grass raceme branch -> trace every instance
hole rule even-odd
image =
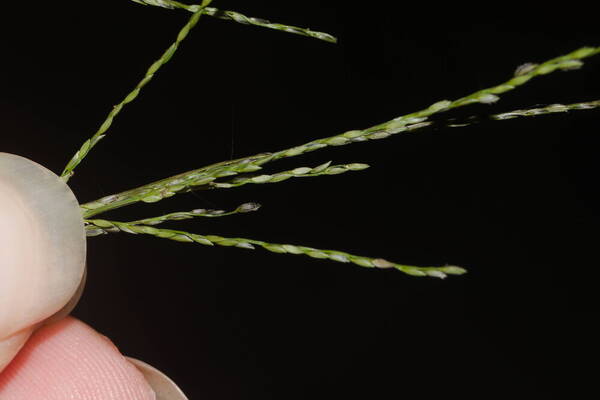
[[[336,250],[325,250],[304,246],[270,243],[258,240],[242,238],[229,238],[213,235],[200,235],[178,230],[161,229],[145,225],[137,225],[125,222],[111,221],[100,219],[86,220],[90,230],[105,232],[124,232],[132,234],[144,234],[181,242],[196,243],[209,246],[213,245],[253,249],[257,246],[272,252],[292,254],[309,256],[313,258],[326,259],[343,263],[353,263],[360,266],[370,268],[395,269],[412,276],[426,276],[444,278],[448,275],[460,275],[466,273],[465,269],[456,266],[422,267],[399,264],[391,262],[381,258],[374,258],[359,256]]]
[[[209,209],[197,209],[185,212],[176,212],[156,217],[147,218],[139,220],[128,222],[125,224],[132,225],[157,225],[167,221],[177,221],[191,219],[199,217],[205,217],[210,218],[227,216],[231,215],[256,211],[262,206],[257,203],[245,203],[235,208],[237,209],[228,212],[223,210]],[[106,229],[93,224],[90,220],[85,220],[86,236],[91,237],[106,234],[115,230]]]
[[[331,146],[339,146],[371,140],[383,139],[402,132],[408,132],[431,125],[430,116],[455,108],[475,103],[489,104],[497,101],[500,94],[514,89],[535,77],[548,74],[560,70],[571,70],[582,66],[581,59],[600,53],[600,47],[583,47],[566,55],[554,58],[539,64],[526,64],[527,66],[518,68],[513,77],[506,82],[471,94],[453,101],[445,100],[437,102],[425,109],[398,117],[394,119],[363,130],[351,130],[335,136],[319,139],[294,147],[271,153],[264,153],[235,160],[222,162],[187,172],[114,195],[107,196],[81,205],[84,217],[88,218],[110,210],[138,202],[155,202],[182,192],[208,185],[220,178],[260,170],[264,164],[280,159],[292,157]],[[594,106],[578,102],[579,106],[572,106],[571,109],[583,109]],[[554,106],[553,112],[563,108]],[[553,108],[549,106],[544,109],[548,111]],[[509,118],[505,114],[504,119]]]
[[[104,138],[114,119],[121,111],[125,105],[131,102],[137,97],[144,86],[149,83],[161,67],[169,61],[177,50],[180,44],[187,36],[191,30],[197,23],[202,14],[204,8],[211,3],[212,0],[204,0],[198,10],[190,18],[178,34],[176,40],[162,55],[159,59],[152,64],[146,72],[143,78],[127,96],[118,104],[114,106],[100,127],[92,137],[86,141],[70,160],[61,175],[61,177],[66,183],[74,173],[74,170],[100,140]]]
[[[299,35],[310,37],[332,43],[337,43],[337,38],[327,33],[315,31],[306,28],[302,28],[294,26],[271,22],[265,19],[252,17],[248,17],[238,12],[233,11],[221,10],[211,7],[206,7],[203,14],[225,20],[229,20],[246,25],[252,25]],[[137,3],[161,7],[171,9],[183,9],[192,12],[198,12],[200,5],[189,5],[170,0],[131,0]]]

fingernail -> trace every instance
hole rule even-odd
[[[156,400],[188,400],[188,399],[179,387],[168,377],[163,373],[145,362],[132,358],[126,357],[142,374],[154,391],[156,395]]]
[[[80,285],[85,267],[86,239],[82,215],[77,201],[70,189],[59,177],[39,164],[19,156],[0,152],[0,353],[0,360],[6,363],[6,356],[15,351],[12,338],[17,334],[55,314],[69,302]],[[1,371],[5,365],[0,365]]]
[[[43,325],[47,325],[60,320],[68,316],[71,312],[76,306],[81,298],[87,281],[87,264],[84,268],[83,276],[79,285],[76,291],[71,298],[67,304],[61,309],[43,322]]]

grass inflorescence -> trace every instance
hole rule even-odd
[[[515,89],[536,77],[559,71],[568,71],[581,68],[584,59],[600,53],[600,47],[583,47],[570,53],[539,63],[528,63],[520,66],[506,82],[474,92],[458,99],[437,101],[424,109],[400,116],[365,129],[352,130],[277,151],[258,154],[205,166],[119,193],[107,196],[80,205],[84,217],[88,236],[97,236],[113,232],[148,235],[181,242],[191,242],[211,246],[216,245],[252,249],[260,247],[271,252],[302,255],[372,268],[396,269],[410,275],[444,278],[448,275],[459,275],[465,273],[465,269],[455,266],[420,267],[391,262],[384,259],[359,256],[336,250],[325,250],[299,245],[270,243],[254,239],[221,237],[216,235],[192,233],[178,230],[158,228],[154,226],[164,222],[203,217],[219,217],[255,211],[261,206],[255,203],[245,203],[231,211],[198,209],[186,212],[177,212],[155,217],[126,222],[94,218],[99,214],[139,202],[154,203],[178,194],[200,189],[225,189],[250,184],[278,183],[291,178],[305,178],[364,170],[370,166],[362,163],[334,165],[330,161],[314,167],[298,167],[288,170],[271,173],[261,173],[264,165],[281,159],[294,157],[328,147],[382,139],[401,133],[415,131],[434,124],[430,117],[459,107],[475,104],[491,104],[497,102],[502,94]],[[126,104],[134,100],[146,84],[150,82],[160,68],[171,59],[182,42],[204,14],[210,16],[306,36],[335,43],[336,39],[331,35],[293,26],[273,23],[262,19],[247,17],[237,12],[220,10],[208,7],[212,0],[204,0],[201,4],[191,5],[169,0],[131,0],[138,3],[172,9],[182,9],[193,13],[171,46],[151,65],[142,79],[126,97],[112,109],[95,134],[83,144],[64,169],[61,176],[66,182],[73,174],[75,169],[101,139],[105,137],[114,119]],[[600,101],[595,100],[565,105],[555,104],[533,108],[527,108],[489,115],[490,120],[503,120],[579,110],[586,110],[600,107]],[[454,127],[466,126],[481,120],[477,118],[468,118],[463,122],[446,121],[446,126]]]

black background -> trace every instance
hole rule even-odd
[[[327,149],[271,165],[266,172],[324,163],[368,162],[373,167],[361,172],[182,195],[154,204],[138,204],[105,215],[122,221],[193,208],[230,209],[251,200],[264,205],[257,213],[168,224],[190,231],[338,249],[418,265],[456,264],[470,269],[468,275],[441,280],[409,277],[397,271],[381,271],[296,256],[227,248],[212,248],[120,234],[89,239],[87,290],[74,314],[114,340],[125,354],[147,361],[169,374],[192,399],[292,399],[345,397],[430,399],[434,398],[555,399],[559,390],[585,391],[598,370],[592,364],[597,352],[596,257],[599,193],[597,187],[598,112],[593,110],[507,121],[489,122],[459,129],[429,129],[384,140]],[[401,6],[382,1],[350,6],[346,2],[246,1],[215,1],[213,6],[334,34],[340,38],[339,44],[204,17],[177,54],[116,120],[110,132],[79,167],[69,184],[82,202],[222,160],[293,146],[316,138],[367,127],[425,107],[438,100],[452,99],[507,80],[519,64],[546,60],[586,45],[600,45],[600,32],[591,12],[563,5],[553,10],[500,7],[491,3],[440,8],[431,4]],[[11,4],[1,10],[0,119],[0,150],[28,157],[59,173],[80,144],[95,131],[112,105],[117,104],[170,43],[186,20],[187,13],[114,0],[98,2],[67,1]],[[600,98],[600,59],[590,59],[582,70],[537,78],[491,106],[476,105],[448,113],[448,117],[499,112],[536,105],[591,100]]]

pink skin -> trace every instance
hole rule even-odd
[[[71,308],[67,305],[74,297],[83,275],[85,258],[85,237],[77,202],[57,177],[20,158],[0,153],[0,400],[150,400],[182,397],[156,395],[165,391],[158,387],[156,394],[139,369],[126,359],[108,339],[76,319],[64,316]],[[64,223],[69,212],[76,217],[73,224]]]
[[[5,400],[62,400],[67,399],[90,400],[155,400],[154,393],[139,371],[124,358],[112,342],[83,323],[71,317],[68,317],[44,327],[35,332],[5,370],[0,375],[0,399]]]

